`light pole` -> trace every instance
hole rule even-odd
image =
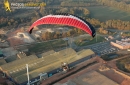
[[[28,81],[27,85],[30,85],[29,75],[28,68],[28,64],[26,64],[27,71],[27,75]]]
[[[97,41],[97,33],[96,35],[96,43]]]

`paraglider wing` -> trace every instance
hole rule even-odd
[[[72,26],[83,30],[88,33],[92,36],[94,37],[96,35],[94,27],[88,22],[79,17],[72,15],[68,14],[64,15],[59,15],[61,14],[57,15],[48,15],[41,18],[34,22],[31,26],[28,31],[29,31],[30,35],[31,34],[34,27],[39,25],[46,24],[58,24]]]

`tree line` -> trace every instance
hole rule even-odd
[[[79,0],[81,1],[77,0],[79,1],[75,0],[77,1],[73,0],[71,1],[62,1],[60,5],[60,6],[67,7],[79,7],[92,6],[100,6],[100,4],[95,2],[95,0]]]
[[[27,25],[29,25],[38,19],[48,14],[61,13],[65,13],[76,14],[76,15],[81,17],[91,23],[94,27],[98,28],[100,27],[106,29],[110,28],[122,30],[130,30],[130,24],[129,26],[130,22],[129,21],[115,20],[108,20],[105,22],[101,22],[97,19],[92,18],[90,17],[91,13],[90,12],[87,8],[83,7],[76,7],[70,8],[66,7],[58,8],[51,8],[41,7],[40,9],[36,10],[34,10],[33,14],[31,16],[22,18],[13,18],[9,17],[18,12],[22,12],[18,10],[11,12],[13,13],[4,12],[3,10],[3,13],[1,17],[0,18],[0,28],[7,26],[12,26],[16,27],[18,25],[22,23],[27,23]],[[103,5],[107,4],[106,2],[110,2],[111,1],[111,3],[112,5],[115,2],[119,3],[123,3],[121,2],[113,0],[98,0],[97,1],[104,4],[101,5]],[[95,0],[81,0],[81,2],[80,2],[77,0],[69,0],[67,1],[72,1],[76,3],[79,2],[77,3],[86,2],[90,2],[88,3],[92,2],[92,4]],[[54,0],[49,0],[49,2],[52,2],[59,3],[54,1]],[[64,1],[58,0],[61,2],[66,2]],[[110,3],[108,3],[109,4],[110,4]]]
[[[76,28],[73,28],[71,29],[66,32],[57,31],[55,32],[44,32],[42,33],[40,38],[36,38],[39,40],[47,40],[56,39],[70,37],[71,35],[71,37],[80,35],[86,33],[84,31]]]
[[[0,20],[0,27],[11,26],[13,25],[15,28],[18,24],[23,23],[25,23],[30,21],[32,19],[30,18],[26,19],[28,18],[7,18],[1,17]]]
[[[125,11],[130,12],[130,4],[126,4],[125,2],[121,1],[120,2],[115,0],[95,0],[98,2],[102,5],[104,5],[114,7]]]
[[[67,8],[59,8],[55,9],[51,8],[47,9],[42,7],[39,9],[34,11],[32,15],[28,17],[23,17],[25,18],[21,17],[22,18],[8,17],[11,16],[16,13],[17,13],[18,12],[23,12],[21,11],[16,10],[18,11],[16,12],[17,11],[10,12],[12,13],[5,12],[5,10],[3,10],[3,16],[0,17],[0,28],[7,26],[12,26],[16,27],[18,25],[22,23],[27,23],[27,25],[31,25],[29,24],[32,23],[38,19],[48,14],[61,13],[67,13],[74,14],[78,14],[78,16],[81,16],[85,18],[89,17],[89,15],[90,13],[88,9],[81,7],[77,8],[79,7],[69,8],[71,9]]]
[[[130,21],[114,20],[108,20],[105,22],[101,22],[97,19],[92,19],[94,18],[90,19],[85,19],[93,25],[93,26],[97,27],[101,27],[106,29],[113,28],[111,29],[125,30],[130,30]]]
[[[46,6],[45,8],[41,8],[39,11],[39,13],[43,16],[49,14],[62,13],[77,14],[75,15],[81,16],[85,18],[88,18],[90,14],[89,10],[87,8],[83,7],[76,7],[70,8],[66,7],[56,8],[47,8],[46,10]]]

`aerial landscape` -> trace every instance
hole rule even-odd
[[[0,0],[0,63],[0,85],[130,85],[130,0]]]

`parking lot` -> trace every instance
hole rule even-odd
[[[111,46],[110,42],[102,42],[100,43],[99,43],[87,46],[83,47],[83,49],[90,49],[94,51],[97,55],[103,55],[113,53],[118,51],[120,50],[115,47]]]

